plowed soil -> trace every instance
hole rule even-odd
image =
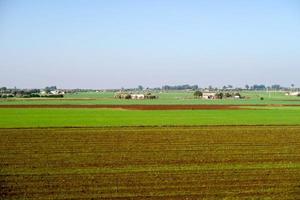
[[[229,110],[250,109],[254,109],[252,108],[248,108],[246,107],[253,106],[258,106],[262,107],[269,106],[300,106],[300,105],[254,105],[256,104],[250,105],[251,104],[247,105],[0,105],[0,108],[108,108],[119,109],[140,110]]]
[[[162,128],[101,128],[21,129],[0,129],[0,199],[300,199],[300,126],[282,127],[278,126],[258,127],[253,126],[231,127],[223,127],[192,127]]]

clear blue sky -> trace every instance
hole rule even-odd
[[[67,0],[0,0],[0,86],[16,87],[44,87],[50,85],[56,85],[61,88],[112,88],[144,86],[160,86],[166,84],[197,84],[202,87],[210,85],[219,86],[230,84],[237,86],[256,83],[271,84],[276,83],[288,86],[292,83],[300,87],[300,0],[284,0],[280,1],[272,0],[201,0]]]

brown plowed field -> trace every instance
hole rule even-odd
[[[249,107],[254,107],[258,106],[261,107],[274,106],[272,107],[279,106],[300,106],[300,105],[258,105],[254,104],[238,105],[50,105],[46,104],[48,105],[0,105],[0,108],[107,108],[120,109],[141,110],[228,110],[249,109],[254,109]]]
[[[300,199],[300,126],[282,127],[278,126],[258,127],[253,126],[231,127],[218,127],[136,128],[101,128],[13,129],[0,129],[0,199]]]
[[[240,109],[240,106],[232,105],[0,105],[0,108],[111,108],[120,109],[141,110],[197,110],[206,109],[204,110],[211,109]]]

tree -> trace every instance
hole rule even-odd
[[[192,90],[197,90],[198,89],[198,85],[194,85],[190,86]]]
[[[225,92],[225,97],[228,98],[232,97],[232,94],[231,94],[227,92],[226,94]]]
[[[265,85],[262,84],[258,85],[256,84],[252,86],[252,89],[255,90],[265,90],[266,89]]]
[[[276,90],[280,90],[281,86],[279,84],[275,84],[271,86],[271,89]]]
[[[194,97],[197,98],[204,96],[202,95],[204,94],[200,91],[198,90],[194,92]]]
[[[166,85],[162,86],[162,90],[188,90],[186,89],[196,90],[198,89],[198,85],[191,85],[186,84],[182,85],[178,85],[172,86]]]
[[[45,89],[44,89],[46,93],[49,93],[51,91],[57,90],[57,88],[58,87],[54,86],[47,87],[49,86],[45,87]]]
[[[8,89],[5,87],[1,87],[0,90],[2,91],[6,91]]]
[[[250,90],[248,89],[250,88],[248,84],[245,85],[246,90]]]
[[[220,93],[216,93],[216,98],[218,99],[222,99],[224,95],[222,92]]]
[[[138,90],[143,90],[143,86],[141,85],[139,85],[138,88]]]

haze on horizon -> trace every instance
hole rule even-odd
[[[27,88],[41,88],[46,86],[55,85],[61,88],[109,88],[134,87],[141,85],[148,87],[159,87],[166,84],[170,85],[183,84],[198,84],[201,88],[209,85],[218,86],[228,85],[241,86],[254,83],[290,85],[300,86],[300,1],[294,0],[262,0],[246,1],[230,0],[226,1],[194,0],[181,1],[177,0],[158,0],[148,1],[126,0],[99,1],[93,0],[88,1],[80,0],[52,0],[44,1],[0,0],[0,86]]]

